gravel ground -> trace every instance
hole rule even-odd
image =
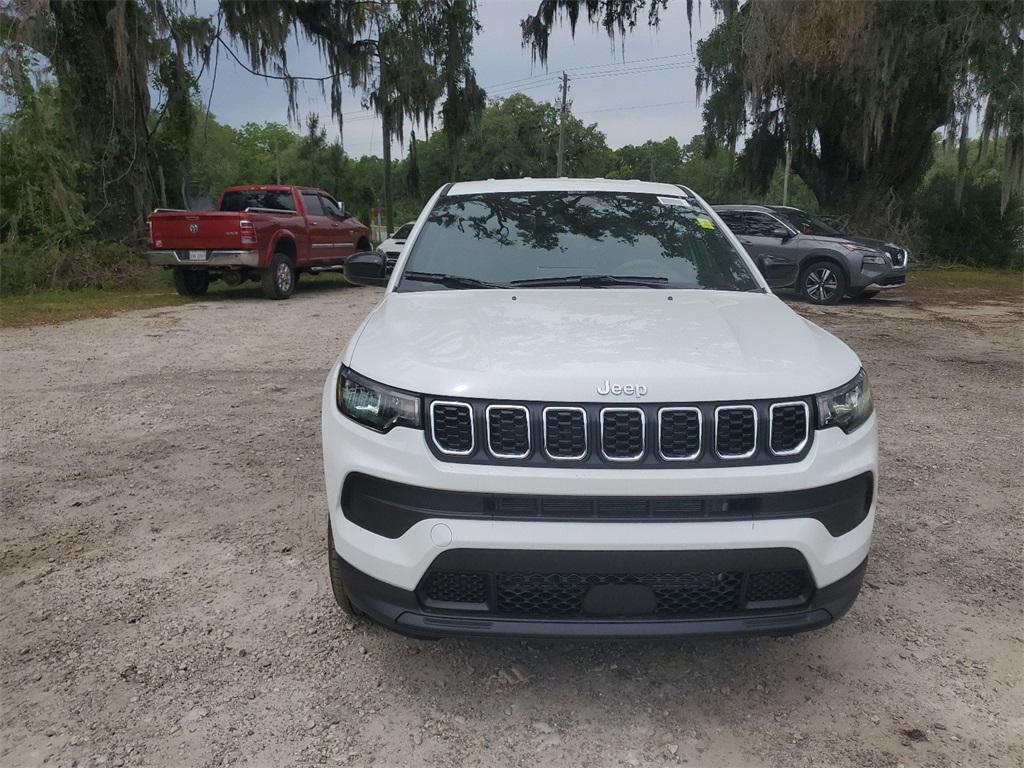
[[[318,413],[323,376],[380,291],[309,282],[289,302],[265,302],[244,291],[182,307],[0,332],[3,432],[0,573],[0,766],[140,765],[675,766],[1019,766],[1024,762],[1022,582],[1022,314],[1020,296],[910,288],[894,297],[824,309],[793,305],[856,348],[872,375],[882,436],[880,509],[866,587],[848,617],[824,631],[787,638],[647,643],[416,641],[345,619],[333,604],[326,576]]]

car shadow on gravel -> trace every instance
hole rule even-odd
[[[305,297],[317,297],[350,290],[358,290],[362,287],[346,282],[341,276],[327,275],[312,277],[304,275],[288,301],[301,300]],[[257,283],[248,283],[243,286],[233,287],[218,285],[205,295],[197,298],[197,303],[214,302],[249,301],[266,301],[261,289]]]

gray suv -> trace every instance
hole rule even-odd
[[[793,207],[750,205],[722,205],[713,207],[740,241],[772,287],[797,289],[808,301],[817,304],[837,304],[845,297],[870,299],[880,291],[906,284],[907,250],[895,244],[843,234],[817,218]]]

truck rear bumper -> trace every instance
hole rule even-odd
[[[147,253],[150,264],[160,266],[220,267],[248,267],[255,268],[259,266],[259,252],[255,250],[219,250],[201,251],[206,257],[202,259],[191,259],[190,254],[199,252],[186,250],[151,250]]]

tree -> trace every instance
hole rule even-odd
[[[856,0],[804,0],[800,2],[749,1],[740,8],[738,0],[711,0],[723,20],[698,47],[697,89],[707,95],[704,111],[707,150],[724,146],[733,158],[739,137],[747,133],[742,171],[754,191],[764,191],[789,142],[793,152],[793,166],[824,206],[867,217],[882,202],[894,201],[904,209],[929,162],[933,131],[944,126],[952,141],[966,147],[968,121],[981,115],[984,147],[999,132],[1007,137],[1003,206],[1024,182],[1024,104],[1020,96],[1024,51],[1019,5],[1012,0],[980,2],[860,2]],[[564,15],[574,30],[581,13],[615,37],[635,26],[646,8],[650,25],[657,27],[662,0],[540,0],[537,13],[522,21],[524,43],[546,62],[550,30]],[[961,153],[961,173],[966,162],[966,152]]]

